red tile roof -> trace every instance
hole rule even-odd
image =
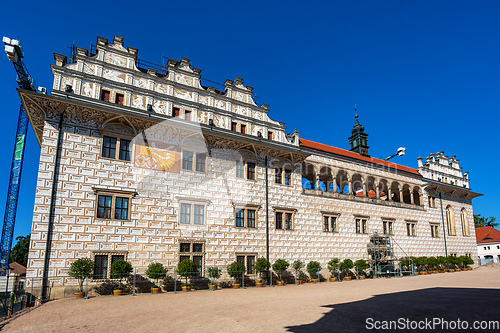
[[[492,227],[481,227],[475,229],[476,235],[476,240],[478,244],[483,243],[485,243],[500,242],[500,230],[498,230]]]
[[[416,169],[397,164],[376,158],[363,156],[357,153],[339,148],[334,147],[308,140],[304,139],[300,139],[300,146],[314,149],[338,155],[358,160],[375,164],[391,168],[391,169],[404,171],[416,175],[420,175]]]
[[[9,268],[12,270],[11,273],[12,275],[12,273],[20,275],[25,275],[26,273],[26,267],[16,262],[13,262],[9,264]]]

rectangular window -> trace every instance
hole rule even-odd
[[[292,173],[292,171],[287,169],[284,169],[284,185],[291,185]]]
[[[203,265],[203,256],[195,255],[193,255],[192,258],[192,260],[196,266],[196,271],[198,276],[201,276],[203,273],[202,269]]]
[[[247,162],[247,179],[251,180],[255,180],[255,163],[253,163]]]
[[[116,197],[115,206],[115,219],[126,220],[128,219],[129,203],[129,198],[120,197]]]
[[[191,252],[190,247],[191,249],[191,244],[189,243],[180,243],[180,252],[183,253],[187,252]]]
[[[282,184],[282,169],[280,168],[275,168],[275,183],[280,184]]]
[[[439,238],[439,225],[431,225],[431,236],[434,238]]]
[[[187,151],[183,151],[182,165],[182,169],[187,170],[192,170],[193,164],[193,152]]]
[[[107,255],[95,255],[94,262],[94,279],[106,279],[107,277],[108,257]]]
[[[323,221],[324,231],[327,232],[337,232],[337,216],[324,214],[323,217]]]
[[[182,224],[188,224],[201,225],[205,224],[205,217],[206,205],[201,203],[185,202],[180,202],[179,223]],[[187,201],[186,199],[182,201]]]
[[[276,212],[276,229],[283,229],[283,213],[281,212]]]
[[[190,224],[191,208],[191,204],[189,204],[181,203],[180,224]]]
[[[290,213],[285,213],[285,229],[288,230],[292,230],[292,214]]]
[[[237,162],[236,165],[236,177],[239,178],[244,178],[245,173],[244,168],[245,170],[245,164],[242,162]]]
[[[276,223],[276,229],[281,230],[293,230],[293,217],[294,213],[293,212],[281,211],[276,211],[275,215]]]
[[[196,154],[196,171],[201,172],[205,172],[206,158],[206,154]]]
[[[236,212],[236,227],[244,227],[244,209],[237,209]]]
[[[130,161],[131,160],[130,153],[130,140],[120,139],[120,142],[119,159],[122,160]]]
[[[249,256],[251,255],[247,256],[246,261],[247,265],[246,266],[246,273],[249,274],[254,274],[255,272],[254,273],[255,260],[255,256]]]
[[[180,109],[176,107],[173,107],[172,114],[173,117],[180,118]]]
[[[393,221],[383,221],[383,231],[384,235],[393,235]]]
[[[194,205],[194,224],[203,225],[204,223],[204,206],[202,205]]]
[[[196,252],[200,253],[203,252],[203,244],[199,243],[193,243],[192,246],[192,252]]]
[[[255,254],[249,255],[251,254],[242,254],[238,253],[236,256],[236,261],[244,266],[245,266],[245,272],[241,272],[247,274],[255,274],[259,272],[255,272],[255,264],[256,256]]]
[[[367,220],[362,218],[357,218],[355,219],[356,227],[356,233],[361,234],[367,234]]]
[[[407,222],[407,235],[410,236],[416,236],[416,223],[412,222]]]
[[[192,112],[190,111],[185,111],[185,120],[191,121],[192,120],[191,118]]]
[[[240,126],[240,132],[244,134],[246,134],[246,125],[242,124]]]
[[[122,94],[117,93],[115,97],[115,103],[120,105],[124,105],[124,95]]]
[[[232,122],[231,125],[231,130],[233,131],[237,131],[237,124],[236,122]]]
[[[269,131],[268,132],[268,137],[267,135],[268,139],[269,140],[273,140],[273,132]]]
[[[110,91],[106,90],[102,89],[104,90],[101,90],[101,100],[104,101],[109,102],[110,100]]]
[[[98,196],[97,217],[101,218],[110,219],[111,217],[112,197],[113,196],[100,195]]]
[[[251,209],[248,209],[247,212],[247,227],[250,228],[255,228],[255,216],[256,211]]]
[[[104,157],[111,158],[115,158],[116,153],[116,149],[117,139],[112,137],[104,136],[103,139],[102,156]]]
[[[179,258],[179,262],[185,260],[189,260],[193,261],[196,266],[196,275],[200,276],[203,275],[204,269],[203,271],[204,257],[204,243],[185,242],[181,242],[179,251],[180,253]]]

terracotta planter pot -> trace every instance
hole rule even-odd
[[[439,270],[436,272],[441,273],[445,273],[445,270]]]
[[[463,271],[467,271],[469,269],[465,268],[460,269]]]
[[[330,277],[329,280],[330,282],[334,282],[338,280],[337,279],[336,277]]]
[[[232,287],[235,289],[241,288],[241,283],[236,283],[232,284]]]
[[[311,282],[314,283],[318,283],[319,281],[319,279],[311,279]]]
[[[303,280],[296,280],[297,285],[298,284],[302,284],[303,282]]]
[[[255,285],[257,287],[263,287],[263,282],[256,282]]]
[[[419,272],[414,272],[415,277],[417,275],[419,275]]]
[[[419,273],[421,275],[426,275],[429,273],[424,271]]]
[[[119,296],[123,295],[124,291],[125,290],[113,290],[113,295],[115,296]]]
[[[156,288],[152,287],[153,288],[149,288],[151,289],[151,293],[153,294],[160,293],[161,291],[161,289],[160,288]]]
[[[345,279],[343,280],[347,281],[351,281],[351,277],[349,276],[343,278]]]
[[[76,299],[83,299],[85,295],[85,292],[75,292],[74,294]]]
[[[216,290],[217,289],[217,285],[208,285],[209,289],[212,290]]]
[[[284,286],[285,284],[285,282],[283,281],[278,281],[277,284],[279,286]]]
[[[191,286],[181,286],[183,292],[184,291],[190,291],[191,290]]]
[[[363,280],[367,277],[365,276],[360,276],[359,279],[361,280]]]
[[[455,272],[455,270],[453,269],[449,269],[448,272]]]

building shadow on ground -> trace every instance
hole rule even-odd
[[[407,332],[423,332],[427,331],[440,332],[500,332],[499,328],[495,329],[472,330],[473,321],[500,321],[500,317],[498,313],[498,303],[500,299],[500,289],[448,288],[431,288],[413,291],[377,295],[365,300],[340,304],[326,305],[325,308],[332,308],[323,317],[314,323],[302,325],[285,327],[291,332],[396,332],[402,331]],[[467,321],[470,326],[466,329],[453,329],[450,322],[448,327],[439,325],[429,330],[429,326],[420,330],[415,326],[405,329],[396,326],[392,329],[382,326],[382,321],[396,321],[397,325],[399,318],[404,318],[404,323],[408,326],[406,319],[413,321],[431,321],[436,318],[446,321]],[[375,328],[374,321],[379,321],[380,325]],[[367,322],[370,317],[374,320]]]

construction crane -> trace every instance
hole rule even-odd
[[[15,222],[22,167],[26,136],[28,125],[28,118],[26,112],[21,102],[20,108],[15,141],[8,191],[5,210],[4,219],[0,244],[0,272],[6,274],[8,267],[9,258],[12,244]],[[13,64],[17,73],[17,81],[19,88],[36,92],[32,77],[30,75],[22,60],[24,56],[21,46],[18,40],[3,37],[3,41],[8,58]]]

